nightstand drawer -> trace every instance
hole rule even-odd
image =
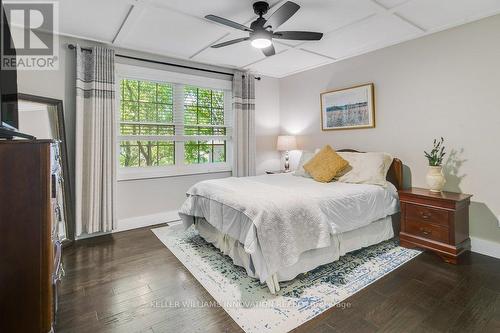
[[[404,228],[405,228],[405,232],[412,235],[430,239],[441,242],[448,243],[449,239],[449,232],[448,228],[441,226],[430,224],[424,224],[414,221],[410,220],[406,220]]]
[[[448,212],[445,210],[436,209],[418,205],[410,204],[406,204],[406,219],[415,221],[428,222],[442,225],[447,226],[449,225],[448,218]]]
[[[398,190],[401,206],[401,223],[400,242],[401,246],[412,248],[417,247],[427,249],[435,252],[447,262],[456,264],[460,255],[470,249],[469,228],[469,208],[471,195],[462,193],[444,192],[431,192],[427,189],[418,188]]]

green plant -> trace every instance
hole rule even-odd
[[[443,159],[446,154],[445,149],[444,142],[444,138],[442,137],[441,136],[440,140],[434,139],[433,144],[433,148],[429,153],[425,151],[424,152],[425,156],[428,160],[430,166],[438,166],[442,165]]]

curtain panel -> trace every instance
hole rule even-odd
[[[116,225],[115,201],[116,188],[115,101],[115,57],[114,50],[101,47],[92,47],[91,51],[83,50],[77,44],[76,51],[76,134],[75,165],[76,179],[75,188],[76,194],[75,207],[76,235],[89,234],[100,232],[108,232],[114,229]]]
[[[236,72],[233,78],[233,113],[234,117],[233,138],[233,176],[239,177],[252,176],[256,174],[255,157],[256,153],[255,132],[255,80],[254,76],[248,73]]]

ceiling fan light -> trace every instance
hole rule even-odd
[[[262,38],[256,38],[251,41],[251,45],[256,48],[261,49],[266,48],[272,45],[272,43],[270,39]]]

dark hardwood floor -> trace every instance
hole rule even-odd
[[[59,310],[56,331],[61,332],[241,332],[239,327],[221,307],[199,307],[195,308],[167,306],[176,302],[214,303],[213,298],[175,257],[154,235],[148,228],[79,241],[64,251],[64,262],[66,273],[61,285]],[[434,254],[424,253],[413,260],[344,301],[343,307],[334,307],[298,328],[297,332],[457,332],[500,332],[500,260],[473,253],[466,254],[462,263],[456,266],[445,263]]]

